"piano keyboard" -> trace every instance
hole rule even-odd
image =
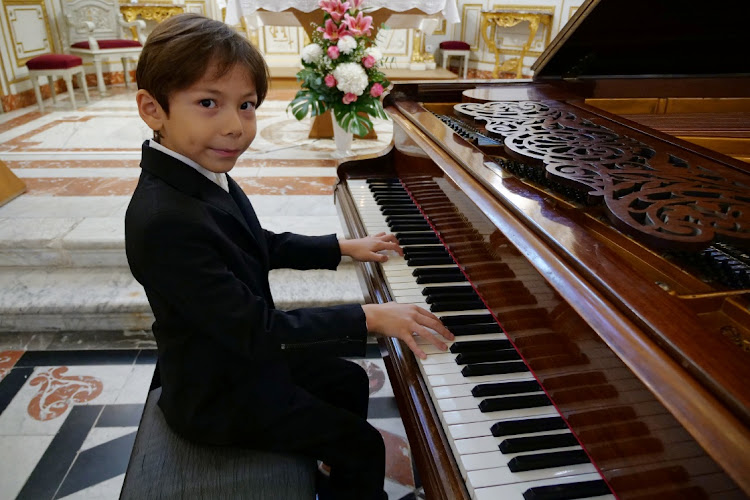
[[[483,302],[398,180],[350,180],[348,184],[368,234],[391,232],[397,234],[405,256],[392,254],[382,266],[387,284],[396,302],[418,305],[435,313],[456,336],[448,352],[440,351],[425,339],[416,339],[427,355],[425,360],[416,359],[471,497],[476,500],[511,499],[614,498],[605,482]]]

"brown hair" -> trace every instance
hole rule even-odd
[[[202,78],[210,66],[216,65],[215,78],[219,78],[238,64],[247,69],[250,78],[254,80],[257,97],[257,108],[263,101],[268,89],[268,69],[260,52],[236,31],[222,22],[191,13],[185,13],[167,19],[158,24],[150,34],[140,55],[136,71],[136,80],[139,89],[144,89],[150,93],[167,113],[169,113],[169,97],[173,92],[187,88]]]

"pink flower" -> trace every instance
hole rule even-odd
[[[345,13],[349,10],[350,6],[350,2],[341,2],[341,0],[321,0],[319,3],[320,8],[329,14],[333,20],[337,23],[341,20]]]
[[[374,83],[371,88],[370,90],[370,94],[371,96],[376,98],[380,96],[383,92],[384,90],[383,86],[379,83]]]
[[[340,53],[339,48],[335,45],[331,45],[327,50],[328,57],[333,60],[335,60],[339,57]]]
[[[351,93],[346,93],[342,99],[343,104],[349,104],[356,101],[358,97],[355,94]]]
[[[324,80],[327,87],[332,88],[332,87],[336,86],[337,82],[333,74],[329,74],[327,75],[326,75]]]
[[[346,13],[344,17],[343,25],[346,25],[353,36],[370,36],[372,25],[372,16],[363,16],[363,12],[359,12],[355,18]]]
[[[352,4],[351,6],[353,10],[359,10],[360,6],[364,3],[364,0],[352,0],[351,3]]]
[[[372,68],[376,63],[376,62],[375,58],[371,55],[367,55],[362,59],[362,63],[365,68],[368,69]]]
[[[322,32],[324,38],[335,42],[341,37],[352,34],[346,29],[348,28],[344,25],[338,26],[332,19],[328,19],[325,23],[325,28],[321,27],[317,27],[317,31]]]

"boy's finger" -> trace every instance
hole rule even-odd
[[[419,331],[415,332],[421,337],[426,339],[436,347],[443,351],[447,351],[448,346],[435,335],[434,335],[426,328],[420,326]]]
[[[407,337],[409,338],[403,339],[411,351],[418,357],[423,360],[427,358],[427,356],[424,351],[420,348],[412,336]]]

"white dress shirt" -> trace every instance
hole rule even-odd
[[[177,159],[193,168],[220,187],[226,192],[228,192],[228,183],[226,173],[217,173],[209,171],[194,161],[184,156],[169,149],[153,140],[149,140],[148,143],[149,147],[156,149],[164,153]]]

